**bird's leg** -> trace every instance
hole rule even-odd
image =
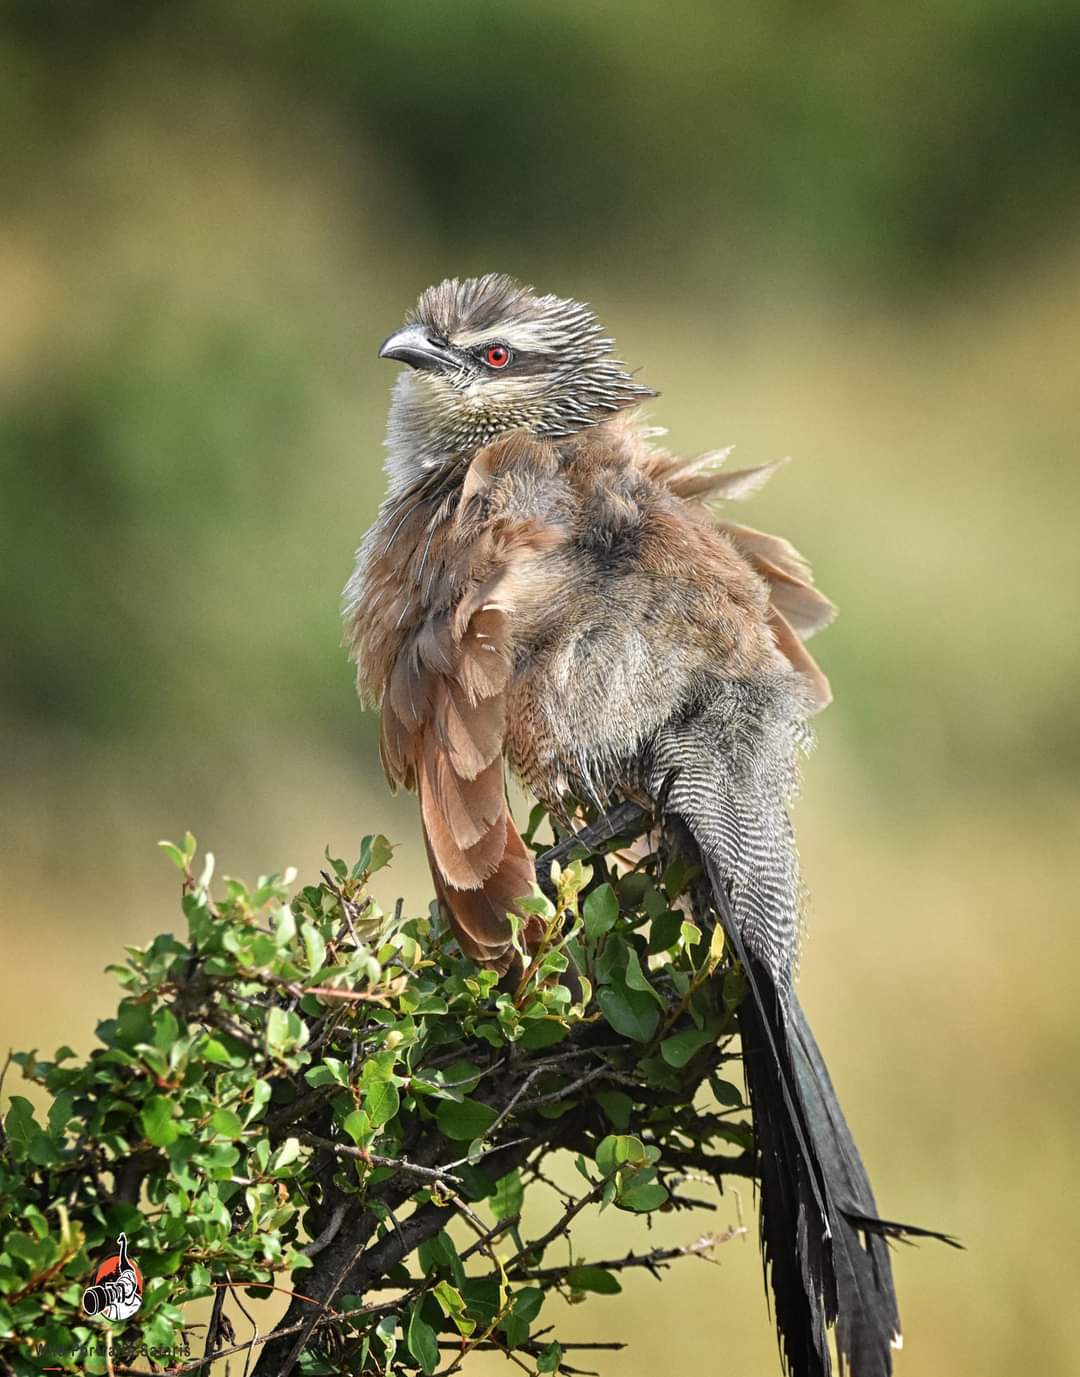
[[[554,900],[555,892],[550,881],[551,865],[557,861],[561,863],[577,854],[602,854],[614,849],[613,844],[625,844],[634,840],[649,830],[652,825],[652,814],[648,809],[636,802],[624,800],[592,823],[559,842],[536,858],[535,865],[538,885],[549,899]]]

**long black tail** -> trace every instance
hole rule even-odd
[[[685,713],[673,717],[652,739],[644,765],[647,788],[660,804],[666,843],[673,854],[701,861],[707,881],[695,897],[704,908],[718,911],[730,948],[744,970],[749,988],[738,1015],[760,1178],[761,1241],[785,1368],[795,1377],[830,1377],[829,1330],[834,1328],[840,1365],[857,1377],[889,1377],[900,1327],[886,1238],[927,1233],[879,1220],[869,1181],[816,1044],[790,984],[799,924],[800,888],[797,857],[786,803],[796,778],[795,746],[804,730],[805,708],[788,675],[777,674],[756,680],[711,682]]]
[[[744,953],[744,967],[750,987],[738,1014],[745,1074],[753,1115],[761,1184],[761,1239],[784,1356],[795,1377],[825,1377],[831,1368],[825,1327],[835,1325],[841,1369],[849,1362],[855,1377],[890,1377],[892,1348],[899,1338],[900,1323],[885,1239],[860,1229],[878,1214],[869,1181],[800,1005],[790,996],[786,1019],[766,969]]]
[[[728,933],[750,986],[738,1013],[746,1079],[753,1115],[760,1180],[762,1248],[784,1360],[793,1377],[827,1377],[831,1370],[826,1330],[834,1325],[841,1373],[850,1367],[853,1377],[890,1377],[893,1351],[900,1344],[900,1323],[886,1237],[929,1236],[953,1243],[947,1236],[879,1219],[869,1180],[819,1050],[797,998],[791,993],[782,1007],[767,967],[746,951],[736,931]]]

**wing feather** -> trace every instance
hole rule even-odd
[[[799,672],[807,683],[814,711],[823,710],[832,700],[832,693],[828,678],[819,667],[787,620],[773,607],[770,611],[768,619],[777,646],[795,670]]]
[[[533,463],[551,466],[547,447],[516,434],[489,447],[440,483],[426,476],[415,490],[388,503],[361,553],[351,590],[353,648],[363,686],[382,702],[381,756],[391,782],[418,789],[426,846],[439,899],[463,951],[477,962],[505,972],[516,958],[508,915],[535,884],[532,857],[513,824],[506,799],[503,761],[508,690],[512,669],[512,626],[515,573],[560,538],[558,532],[500,509],[500,474]],[[538,937],[537,919],[525,922],[526,941]]]
[[[837,609],[814,584],[810,565],[797,549],[786,539],[717,517],[715,523],[767,584],[770,600],[769,622],[778,648],[807,682],[815,710],[828,705],[832,696],[828,680],[801,642],[833,621]],[[641,470],[681,500],[700,505],[710,502],[740,500],[758,491],[787,460],[781,460],[758,467],[725,472],[720,468],[731,452],[730,448],[686,460],[648,446],[640,430],[634,460]]]

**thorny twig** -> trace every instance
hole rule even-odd
[[[595,1202],[599,1198],[607,1184],[606,1177],[594,1184],[591,1189],[568,1206],[562,1215],[550,1229],[538,1239],[525,1244],[506,1266],[508,1271],[522,1262],[525,1257],[534,1256],[541,1256],[545,1248],[558,1236],[565,1233],[572,1220],[588,1205]]]
[[[674,1260],[686,1257],[699,1256],[709,1260],[707,1255],[718,1246],[746,1233],[745,1226],[739,1225],[725,1232],[704,1234],[689,1244],[655,1249],[647,1253],[637,1254],[632,1251],[620,1258],[597,1261],[576,1261],[562,1266],[512,1269],[509,1273],[513,1278],[540,1281],[563,1282],[571,1271],[585,1267],[607,1271],[620,1271],[640,1267],[655,1275]]]

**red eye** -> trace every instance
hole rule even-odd
[[[511,357],[510,350],[502,344],[492,344],[485,349],[483,357],[486,364],[491,367],[497,369],[504,368],[510,361]]]

